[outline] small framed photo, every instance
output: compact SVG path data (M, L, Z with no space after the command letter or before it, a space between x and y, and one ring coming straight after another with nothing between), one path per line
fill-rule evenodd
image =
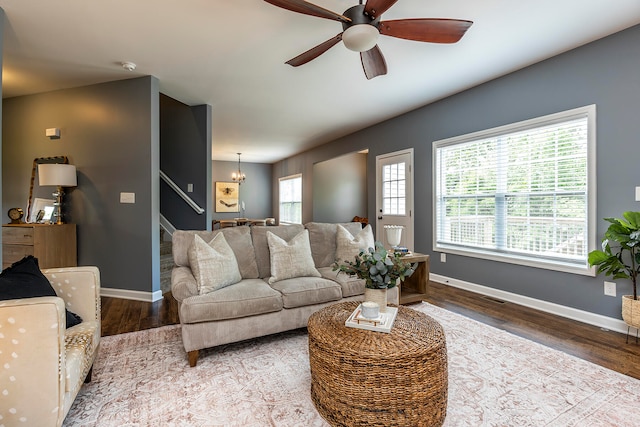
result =
M54 210L54 200L52 199L34 198L33 204L30 217L28 222L35 223L40 223L47 222L51 220L51 216Z
M239 183L233 182L215 182L215 212L239 212Z

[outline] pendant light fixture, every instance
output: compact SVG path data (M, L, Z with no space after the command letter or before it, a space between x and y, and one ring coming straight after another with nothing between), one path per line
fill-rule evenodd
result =
M240 159L241 153L237 153L238 155L238 169L237 171L232 173L232 180L241 184L245 181L246 177L246 176L241 170L240 163Z

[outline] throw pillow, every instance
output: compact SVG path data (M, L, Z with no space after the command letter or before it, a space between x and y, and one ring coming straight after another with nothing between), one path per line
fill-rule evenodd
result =
M194 235L194 239L188 250L189 263L197 283L199 294L203 295L236 283L242 279L234 253L225 238L223 233L217 233L208 244L198 235Z
M375 246L375 242L371 225L369 224L358 233L355 237L341 225L337 225L336 244L336 260L341 261L347 260L352 261L359 254L361 250L366 250Z
M50 296L57 296L49 281L40 270L37 258L31 255L29 255L18 261L0 273L0 300L4 300ZM66 327L69 328L82 322L81 317L66 309Z
M267 232L267 238L270 254L270 262L271 276L268 280L270 285L278 281L296 277L322 277L315 267L311 251L309 237L309 232L305 229L294 237L288 242L270 232Z

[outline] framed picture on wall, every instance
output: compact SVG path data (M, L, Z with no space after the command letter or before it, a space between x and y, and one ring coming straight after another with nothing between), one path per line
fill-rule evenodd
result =
M239 212L239 205L238 201L239 195L239 183L233 182L215 182L215 212Z

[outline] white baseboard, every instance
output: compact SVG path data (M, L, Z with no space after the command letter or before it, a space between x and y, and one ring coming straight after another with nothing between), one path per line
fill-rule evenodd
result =
M148 302L154 302L163 299L162 291L146 292L112 288L106 288L102 287L101 290L101 296L133 300Z
M497 289L436 274L430 273L430 280L436 282L488 296L545 312L578 321L606 329L626 334L627 332L627 325L621 320L545 301Z

